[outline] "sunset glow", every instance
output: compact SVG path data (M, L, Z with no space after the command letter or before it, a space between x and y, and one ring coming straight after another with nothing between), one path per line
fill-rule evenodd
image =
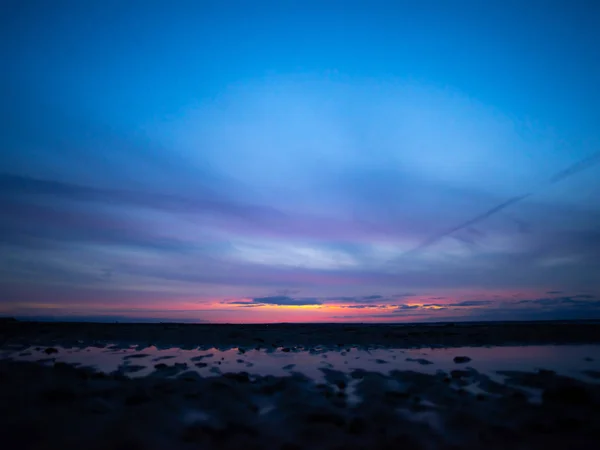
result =
M259 2L233 8L199 2L163 9L152 3L123 2L119 7L67 7L43 1L37 8L14 7L10 21L3 20L2 60L7 62L2 85L0 152L0 310L4 316L61 320L229 322L534 320L600 317L600 89L600 60L594 19L568 6L511 5L456 9L449 1L432 10L412 1L401 6L357 4L337 12L306 7L294 13Z

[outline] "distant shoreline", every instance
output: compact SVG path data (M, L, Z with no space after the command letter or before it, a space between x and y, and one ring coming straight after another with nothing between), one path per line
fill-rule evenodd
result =
M54 322L12 321L0 320L0 346L16 344L73 346L79 347L91 345L100 346L117 343L121 345L174 346L183 348L210 347L223 349L241 347L247 348L272 349L283 347L297 347L312 348L317 346L334 347L344 346L398 348L527 345L600 343L600 320L517 322L474 322L410 324L368 323L323 323L233 324L132 323Z

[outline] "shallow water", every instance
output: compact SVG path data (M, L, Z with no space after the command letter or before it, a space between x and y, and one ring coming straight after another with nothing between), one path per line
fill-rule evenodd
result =
M324 379L323 369L331 369L346 372L359 369L387 374L393 370L412 370L430 374L457 369L472 368L498 381L504 378L496 372L505 370L535 371L539 369L552 370L560 374L590 382L599 381L587 375L583 371L600 371L600 345L515 346L497 347L474 347L419 349L381 349L369 350L357 348L347 348L336 350L314 348L310 350L280 349L275 351L232 349L222 351L217 349L195 350L135 346L123 348L115 344L104 347L90 347L74 348L54 347L59 351L49 355L45 353L46 347L4 348L0 350L0 358L38 362L45 364L60 362L91 367L107 373L118 371L133 377L146 376L156 372L156 364L164 364L175 369L173 375L186 371L194 371L204 377L227 373L246 372L252 375L265 375L284 376L294 372L303 374L321 383ZM454 363L455 356L467 356L471 360L465 363Z

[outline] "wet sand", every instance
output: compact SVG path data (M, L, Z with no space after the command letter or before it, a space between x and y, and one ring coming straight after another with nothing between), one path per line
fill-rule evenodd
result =
M573 346L600 342L599 326L592 323L484 324L447 326L309 325L243 326L8 323L0 325L1 350L7 359L0 360L0 447L7 449L188 449L411 449L544 448L593 449L600 443L600 378L598 345ZM555 346L528 347L517 366L492 373L483 360L497 348L443 350L439 347L502 345L571 344L557 353ZM527 360L544 355L574 356L569 364L583 376L566 375L546 368L513 370ZM85 356L119 358L115 371L78 365L74 361ZM256 372L260 357L282 366L277 375ZM367 355L372 359L366 369L354 368L350 359ZM407 350L413 347L431 350Z

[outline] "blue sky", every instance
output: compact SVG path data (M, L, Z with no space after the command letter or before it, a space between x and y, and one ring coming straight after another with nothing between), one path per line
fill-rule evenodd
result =
M600 116L598 2L447 2L231 2L17 2L2 3L0 51L6 67L0 80L2 131L0 161L0 308L2 313L23 316L171 317L175 319L219 321L517 319L600 316Z

